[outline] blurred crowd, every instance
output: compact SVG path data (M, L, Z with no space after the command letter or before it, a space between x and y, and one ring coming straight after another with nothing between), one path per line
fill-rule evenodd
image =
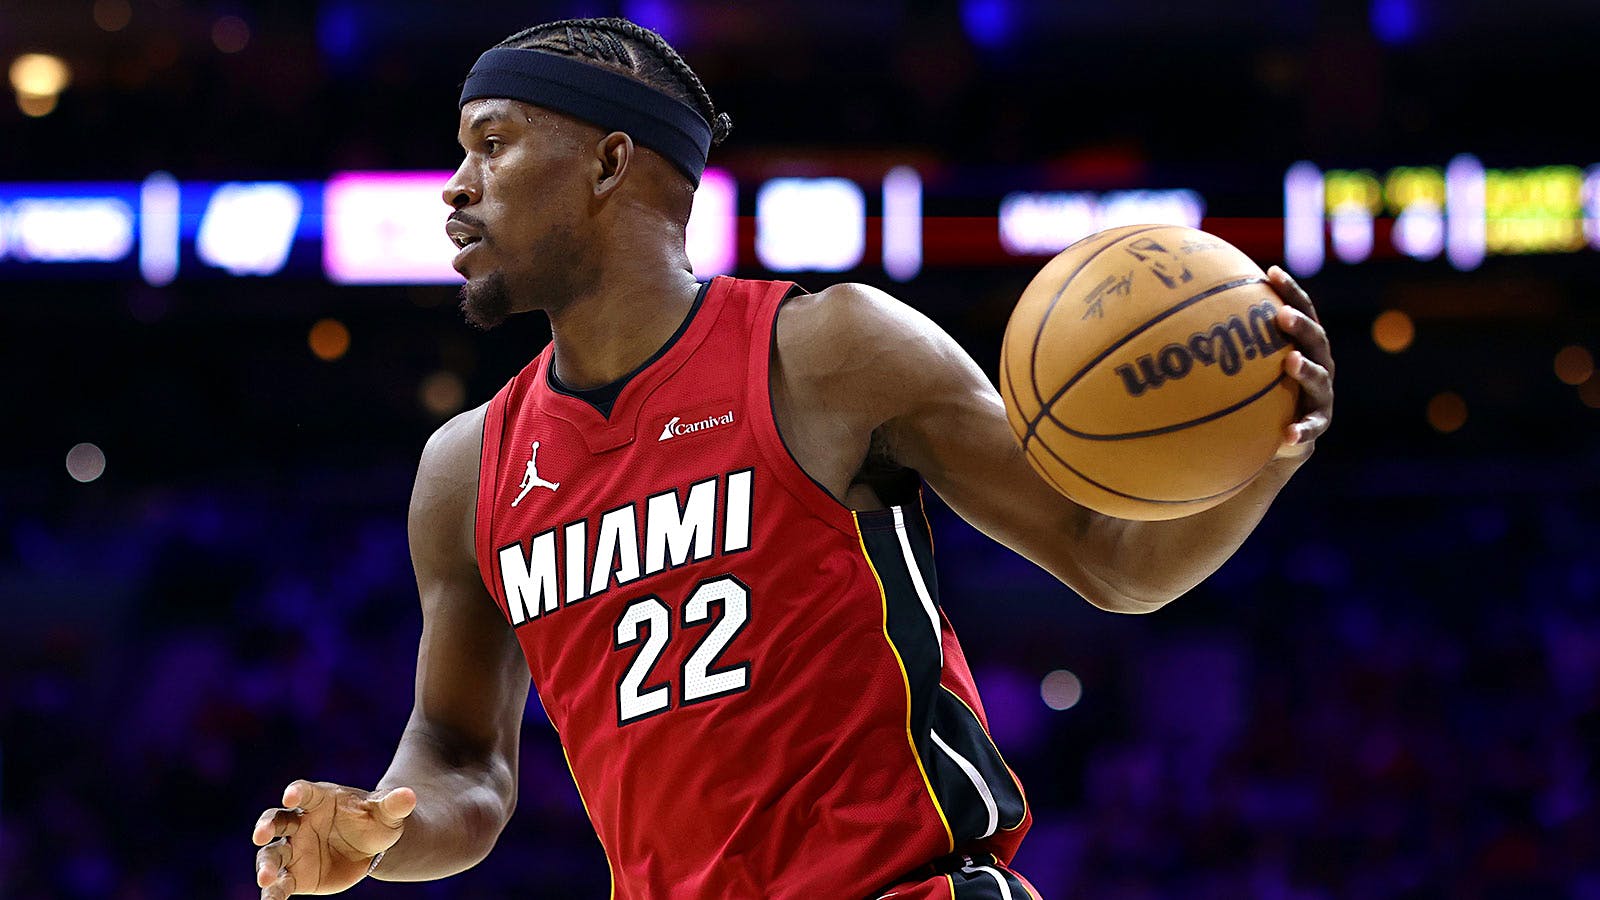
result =
M1017 861L1048 898L1600 897L1600 558L1600 512L1583 498L1554 495L1446 500L1429 506L1354 490L1339 466L1312 464L1242 552L1202 588L1153 616L1121 617L1097 612L933 503L946 607L966 643L998 742L1027 787L1037 822ZM7 612L14 640L0 657L0 885L8 899L254 897L250 824L298 776L369 786L383 772L408 712L419 615L406 561L403 511L411 471L396 463L303 475L291 485L263 474L215 487L150 489L84 522L6 514L0 521L0 587L39 602ZM606 865L536 701L525 720L520 808L492 856L473 872L427 886L362 885L361 895L379 897L606 896ZM1040 678L1064 667L1082 682L1082 701L1056 712L1040 699Z

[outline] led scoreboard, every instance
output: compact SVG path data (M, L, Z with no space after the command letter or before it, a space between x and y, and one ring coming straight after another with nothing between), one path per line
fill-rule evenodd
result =
M1588 246L1600 248L1600 165L1585 170L1575 165L1499 169L1485 168L1477 158L1463 153L1444 166L1400 166L1381 173L1368 169L1323 171L1309 161L1291 166L1284 180L1285 259L1296 274L1311 275L1322 268L1328 250L1342 263L1355 264L1390 252L1424 261L1443 256L1462 271L1478 268L1487 256L1576 252Z

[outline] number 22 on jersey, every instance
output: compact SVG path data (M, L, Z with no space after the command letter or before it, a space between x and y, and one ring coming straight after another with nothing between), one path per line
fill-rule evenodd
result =
M705 580L696 585L681 609L681 629L689 629L713 621L681 666L679 707L742 692L749 687L749 662L715 669L720 657L748 622L749 588L731 574ZM647 595L629 602L616 624L614 649L621 651L641 644L617 685L617 720L620 727L671 709L673 684L669 681L644 686L672 638L673 610L657 595ZM713 608L720 608L720 616L713 616Z

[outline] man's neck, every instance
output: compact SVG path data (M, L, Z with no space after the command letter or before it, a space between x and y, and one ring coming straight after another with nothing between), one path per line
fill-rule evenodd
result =
M657 255L600 261L599 274L583 294L550 311L555 375L567 387L580 390L603 386L624 377L644 363L672 337L692 308L699 287L681 250Z

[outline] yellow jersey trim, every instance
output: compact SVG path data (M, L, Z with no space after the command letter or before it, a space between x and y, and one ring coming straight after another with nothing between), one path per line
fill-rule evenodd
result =
M887 631L887 598L881 579L866 548L857 512L851 511L852 518L855 523L861 551L878 587L882 612L882 630L884 638L894 657L902 677L905 702L905 732L912 757L916 764L929 798L933 804L947 837L949 852L954 852L953 833L940 803L931 785L911 731L911 700L909 678L898 650Z
M587 806L587 802L579 785L564 743L561 744L563 758L580 798L581 803L586 815L593 824L594 819ZM608 867L608 877L610 882L609 895L610 900L615 900L616 888L615 872L611 860L609 850L605 846L604 841L599 839L598 829L596 833L597 841L602 844L602 848Z

